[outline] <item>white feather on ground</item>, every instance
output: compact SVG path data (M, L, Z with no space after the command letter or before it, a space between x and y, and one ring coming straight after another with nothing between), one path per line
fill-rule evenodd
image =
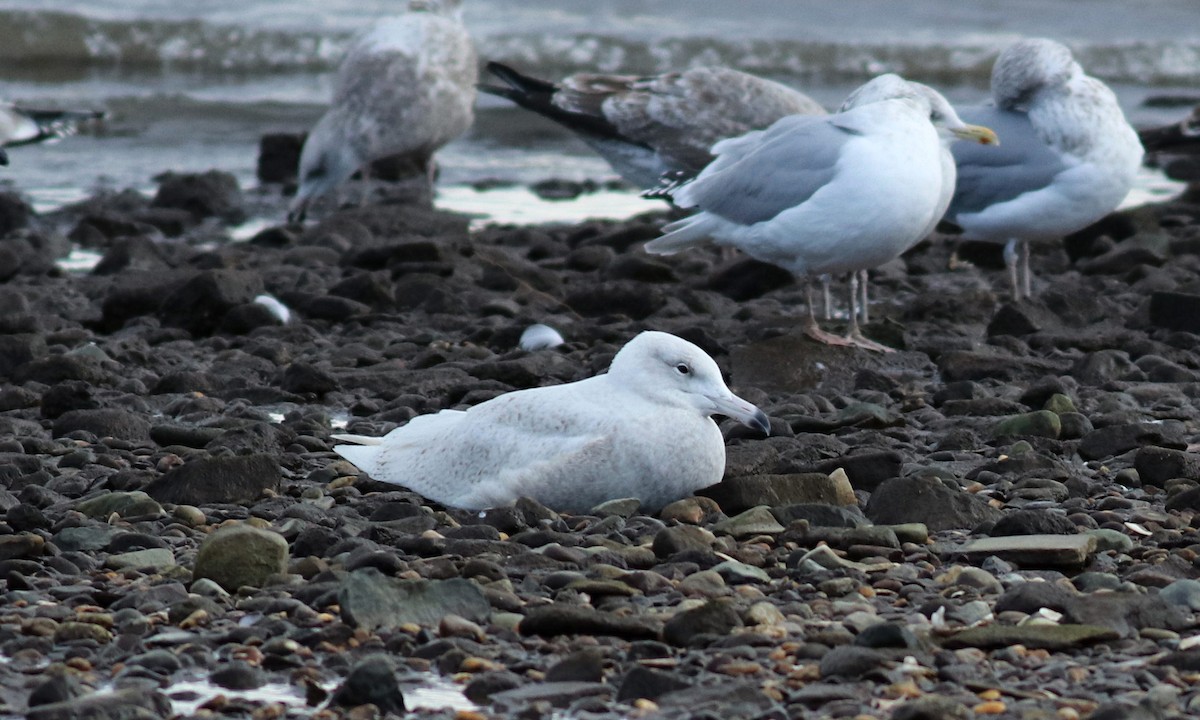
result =
M477 60L473 42L462 23L458 0L411 0L409 12L379 22L355 41L338 70L331 107L310 132L301 154L298 189L289 213L292 218L302 219L309 204L318 197L331 192L372 161L397 155L409 156L427 169L435 151L467 130L473 121Z
M648 508L656 508L720 481L726 464L723 436L710 415L723 414L766 432L770 424L760 409L730 393L715 362L699 347L665 332L642 332L618 351L607 373L572 383L510 392L463 411L451 410L420 416L380 438L346 435L332 437L359 445L336 445L333 450L379 481L405 486L444 505L471 510L506 505L525 495L560 511L585 511L606 500L636 496Z

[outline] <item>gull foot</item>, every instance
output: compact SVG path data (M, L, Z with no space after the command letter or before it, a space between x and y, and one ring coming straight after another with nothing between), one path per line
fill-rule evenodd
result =
M857 345L851 338L838 335L825 331L814 325L804 327L804 334L816 341L827 345L845 347L852 347Z
M848 344L870 351L882 353L893 353L897 351L890 347L866 338L859 329L855 329L843 339L848 340Z

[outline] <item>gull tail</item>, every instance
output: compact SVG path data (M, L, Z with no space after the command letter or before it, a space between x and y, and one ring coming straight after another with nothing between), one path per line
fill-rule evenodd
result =
M74 134L82 123L100 120L108 115L103 111L85 110L81 111L67 110L45 110L15 107L10 107L9 111L20 126L17 135L5 145L10 147L37 143Z
M663 227L664 235L646 243L644 248L648 253L662 255L671 255L690 248L707 245L713 242L712 233L716 228L716 221L706 213L700 213L668 224Z
M345 434L336 434L331 436L333 439L355 444L334 446L333 451L356 466L360 470L374 477L382 438Z
M355 444L369 446L382 444L383 437L375 437L350 434L335 434L331 435L332 439Z
M508 87L484 84L476 85L479 91L508 99L520 106L550 119L573 131L601 138L613 138L626 142L630 142L620 134L619 130L600 115L570 111L554 103L554 96L563 90L556 84L523 74L504 64L492 61L486 64L486 70L505 83Z

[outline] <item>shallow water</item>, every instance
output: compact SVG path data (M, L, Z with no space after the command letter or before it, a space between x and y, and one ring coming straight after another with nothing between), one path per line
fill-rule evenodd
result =
M30 195L41 210L87 194L98 186L153 190L158 172L221 169L234 173L244 187L253 187L257 142L264 132L305 130L319 117L329 93L332 72L353 32L397 8L400 0L210 0L201 4L151 0L0 0L0 21L7 33L0 47L0 97L34 105L103 107L112 117L88 134L51 145L11 149L12 164L0 177ZM1200 16L1194 0L1164 0L1139 6L1119 0L1016 0L1004 3L950 3L943 0L825 2L821 0L751 0L736 4L697 0L684 5L663 0L596 0L588 2L465 0L466 19L485 59L497 59L552 79L580 69L645 73L703 64L729 64L797 85L830 107L866 78L890 69L935 84L954 102L974 102L984 97L991 60L999 48L1021 35L1044 34L1070 43L1087 69L1112 83L1134 124L1163 124L1184 114L1180 107L1148 107L1147 98L1166 95L1200 96ZM439 154L444 201L463 211L491 213L498 221L571 220L580 212L618 217L627 212L628 199L587 197L551 208L534 203L516 212L504 193L473 196L466 186L487 178L526 184L553 177L575 180L612 178L609 168L569 134L498 99L481 96L477 126Z

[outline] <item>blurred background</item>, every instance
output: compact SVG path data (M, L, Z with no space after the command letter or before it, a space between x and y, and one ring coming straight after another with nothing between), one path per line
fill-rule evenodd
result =
M1044 35L1068 43L1085 69L1112 85L1135 127L1175 122L1200 100L1200 6L1193 0L1161 0L1137 4L1121 0L1010 0L993 4L944 0L860 0L832 3L821 0L639 0L464 0L466 22L476 39L481 60L496 59L550 80L578 71L656 73L703 64L723 64L770 77L803 90L827 106L836 106L853 87L881 72L891 71L938 86L953 102L976 102L986 97L991 63L1000 48L1021 36ZM40 210L76 200L102 187L152 189L156 173L216 168L235 173L244 188L253 186L258 140L263 133L305 131L324 110L333 72L351 36L376 19L403 10L406 0L200 0L0 0L0 98L29 106L106 108L112 116L95 131L54 144L12 149L12 166L0 172L0 179L26 193ZM440 153L442 191L457 199L473 185L494 180L526 184L548 179L605 180L615 177L607 165L559 127L490 96L480 96L476 128ZM1157 179L1148 172L1140 189L1155 192ZM628 206L641 207L630 191Z

